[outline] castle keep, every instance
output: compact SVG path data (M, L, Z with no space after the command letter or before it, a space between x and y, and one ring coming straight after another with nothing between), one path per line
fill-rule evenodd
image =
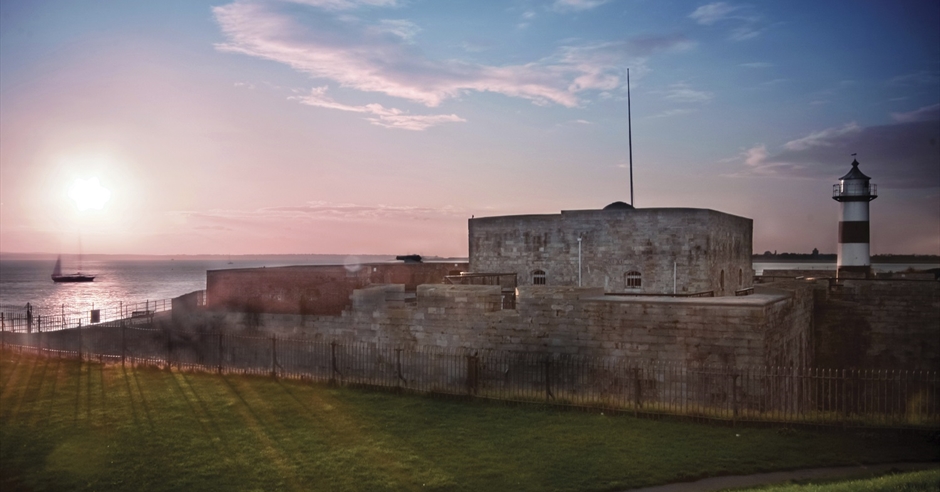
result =
M752 220L707 209L675 208L635 209L626 204L614 203L601 210L564 211L554 215L526 215L469 219L469 251L471 271L482 273L516 273L519 285L543 285L597 287L608 293L676 294L711 293L716 296L734 295L735 291L750 287L753 276L751 261L752 247Z

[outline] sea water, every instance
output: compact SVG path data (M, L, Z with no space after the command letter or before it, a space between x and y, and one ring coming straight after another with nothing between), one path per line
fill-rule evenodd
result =
M56 258L40 259L12 259L0 257L0 312L24 314L26 304L30 302L34 315L43 315L87 311L91 309L115 309L118 305L141 304L149 300L169 304L171 298L206 288L206 274L207 270L272 267L296 265L339 264L391 260L392 256L285 255L281 256L220 258L212 259L178 259L168 258L146 259L113 259L101 256L83 260L80 268L83 273L95 275L94 282L70 283L54 283L51 278ZM79 266L64 263L63 274L73 273Z
M753 267L756 275L762 275L764 270L811 270L834 271L836 268L836 262L794 262L753 262ZM901 263L872 263L872 270L877 273L880 272L903 272L910 269L917 270L924 270L934 268L940 268L940 263L925 263L921 264Z

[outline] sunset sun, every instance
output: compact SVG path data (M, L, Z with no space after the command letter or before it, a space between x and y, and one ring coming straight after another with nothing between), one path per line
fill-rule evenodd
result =
M101 186L98 179L94 177L86 180L77 179L70 188L68 195L76 204L79 210L97 209L101 209L110 198L111 194L110 190Z

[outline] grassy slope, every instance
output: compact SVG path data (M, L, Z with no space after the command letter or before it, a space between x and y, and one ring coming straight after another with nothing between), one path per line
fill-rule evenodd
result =
M940 469L912 472L886 475L872 478L848 480L827 483L791 484L738 490L741 492L931 492L940 490Z
M741 429L522 407L437 400L250 377L206 375L45 359L5 352L0 360L0 480L1 490L477 490L613 490L721 474L739 474L790 468L884 461L937 459L940 449L922 437L902 437L850 432L778 432L773 429Z

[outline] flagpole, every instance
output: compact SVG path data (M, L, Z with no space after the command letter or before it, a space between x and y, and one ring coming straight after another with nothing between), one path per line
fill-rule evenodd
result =
M632 132L631 109L630 84L630 80L629 67L627 71L628 106L628 137L629 159L630 187L630 202L631 206L636 207L634 197L633 174L632 143Z

